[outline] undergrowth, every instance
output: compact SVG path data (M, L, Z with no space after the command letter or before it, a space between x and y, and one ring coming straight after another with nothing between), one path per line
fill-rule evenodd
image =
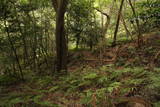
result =
M154 72L147 71L143 68L139 67L127 68L120 68L114 69L113 65L108 65L94 69L88 67L69 74L65 76L59 76L59 78L54 77L50 76L42 76L44 77L33 76L32 79L28 80L25 85L18 84L15 89L11 87L13 86L8 87L7 91L5 86L1 86L0 94L0 106L3 107L48 107L55 107L76 106L80 106L94 107L92 106L103 107L105 104L105 107L111 107L115 104L121 102L120 97L138 96L144 96L149 99L152 95L152 100L156 107L159 103L158 99L160 91L160 68L155 68ZM4 82L4 77L0 77L0 82ZM13 82L13 79L9 80L7 81Z

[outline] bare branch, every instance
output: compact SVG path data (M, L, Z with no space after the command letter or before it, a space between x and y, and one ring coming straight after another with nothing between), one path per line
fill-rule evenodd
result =
M100 10L96 8L93 8L96 10L107 17L108 20L110 17L107 13L105 13Z

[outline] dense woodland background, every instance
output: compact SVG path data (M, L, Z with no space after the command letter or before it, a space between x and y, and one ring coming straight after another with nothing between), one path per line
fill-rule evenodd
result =
M0 107L160 107L160 0L0 0Z

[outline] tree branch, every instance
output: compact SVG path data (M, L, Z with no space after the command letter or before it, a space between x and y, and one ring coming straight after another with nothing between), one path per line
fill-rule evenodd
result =
M108 20L110 17L107 13L105 13L100 10L96 8L93 8L96 10L107 17Z

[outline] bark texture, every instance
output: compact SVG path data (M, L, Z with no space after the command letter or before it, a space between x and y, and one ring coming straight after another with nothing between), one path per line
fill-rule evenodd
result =
M66 38L65 34L64 21L64 17L66 10L67 4L67 0L52 0L52 4L56 12L56 35L55 33L56 37L56 51L57 57L56 61L57 65L56 68L58 69L55 69L59 72L60 71L67 71L67 49Z

